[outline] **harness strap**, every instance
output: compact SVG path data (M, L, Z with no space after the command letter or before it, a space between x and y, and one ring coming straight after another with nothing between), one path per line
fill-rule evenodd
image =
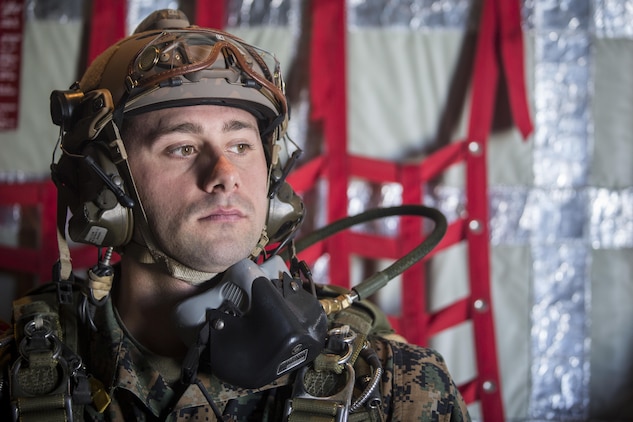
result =
M353 345L353 353L349 361L354 367L356 379L361 379L366 385L373 376L371 368L364 359L357 359L369 345L368 340L368 336L374 326L374 318L370 315L368 311L362 308L352 306L338 313L334 317L335 323L348 325L355 331L357 335ZM356 408L353 404L348 417L348 421L381 421L382 419L379 406L371 405L372 401L370 399L364 407ZM373 394L378 396L379 401L382 399L378 385Z
M18 397L16 405L18 413L14 413L14 420L18 417L21 422L63 422L72 421L72 413L69 395L58 395L31 397L32 398ZM71 415L69 419L67 415Z
M325 377L316 383L314 377L311 382L306 380L310 378L309 374L321 375L326 371L315 371L306 366L297 373L297 381L294 387L292 399L287 402L286 411L289 422L299 421L318 422L342 422L347 421L353 390L355 377L352 365L347 363L344 371L339 375L332 377L325 373ZM333 393L325 390L326 386L337 386ZM343 384L339 385L342 380Z
M66 361L61 355L62 350L60 321L58 317L44 301L32 301L27 297L14 302L14 319L16 323L16 342L20 355L11 367L10 388L14 420L29 422L52 421L68 421L73 419L71 403L69 369Z
M85 367L77 351L79 332L76 316L73 311L73 305L78 303L78 293L73 294L70 305L58 305L56 295L49 291L25 297L14 301L13 307L15 327L14 335L19 355L11 367L9 380L13 420L26 422L71 421L76 417L81 420L84 406L96 402L98 411L102 412L107 405L99 393L99 383L86 375Z
M373 325L373 318L367 311L352 306L334 315L331 320L330 342L333 342L331 349L339 350L341 353L327 351L318 356L312 367L304 367L297 375L292 398L287 402L286 413L289 422L296 421L320 422L325 421L381 421L380 406L370 406L363 403L352 403L356 380L360 379L367 386L373 379L371 367L364 359L358 359L362 351L369 346L367 339ZM364 401L372 394L356 391ZM376 403L372 399L366 403ZM346 337L349 332L352 336Z
M364 346L372 326L373 321L368 314L356 308L351 307L335 315L334 322L338 325L349 326L357 334L352 345L352 355L349 361L353 366Z
M288 420L290 422L300 421L313 422L333 422L337 420L337 414L341 411L341 406L337 403L333 401L323 400L317 400L301 398L295 398L293 401L293 411Z

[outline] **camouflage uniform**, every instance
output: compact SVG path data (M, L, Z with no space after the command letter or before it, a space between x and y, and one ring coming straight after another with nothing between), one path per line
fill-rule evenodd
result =
M98 331L90 333L90 338L80 342L88 345L82 356L89 372L106 385L112 401L104 413L98 413L93 406L85 406L85 420L103 421L112 420L145 421L161 420L178 421L193 420L212 421L216 420L214 413L201 388L196 383L188 386L178 393L152 365L141 349L122 329L110 300L104 306L98 309L96 320ZM442 357L432 350L388 340L377 336L370 336L370 340L382 363L384 371L380 385L382 397L381 420L392 421L470 421L466 406L451 378ZM290 396L292 386L291 377L285 376L259 390L246 390L231 386L201 371L198 377L217 407L224 415L224 420L237 421L281 421L285 400ZM8 414L6 394L2 401L2 421ZM370 419L357 419L358 415L350 415L350 421Z

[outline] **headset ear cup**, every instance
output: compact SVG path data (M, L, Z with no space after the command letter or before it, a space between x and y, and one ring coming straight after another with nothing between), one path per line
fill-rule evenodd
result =
M121 205L116 196L106 185L85 160L77 160L77 170L75 174L77 179L74 183L79 200L69 205L72 216L68 223L68 234L73 241L103 247L116 247L126 245L130 240L132 235L133 221L132 209ZM109 157L106 146L97 141L89 144L83 151L83 155L92 159L97 166L108 176L113 183L125 191L124 182L115 164Z
M274 196L269 202L269 209L267 221L267 232L271 243L277 243L285 240L297 230L303 220L305 211L303 202L288 183L284 181Z

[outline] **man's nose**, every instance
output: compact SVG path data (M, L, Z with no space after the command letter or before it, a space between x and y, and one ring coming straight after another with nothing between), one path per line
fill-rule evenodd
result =
M204 166L202 177L203 190L209 193L221 191L228 192L235 190L239 185L239 175L238 170L234 164L229 159L223 155L220 155L212 160L211 161L210 166Z

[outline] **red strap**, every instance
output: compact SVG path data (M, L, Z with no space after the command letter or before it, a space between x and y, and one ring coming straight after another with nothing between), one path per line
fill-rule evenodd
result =
M472 103L468 133L469 151L466 158L467 209L470 228L466 231L471 297L471 307L476 302L484 305L472 314L474 329L478 375L479 397L486 421L503 421L503 406L500 394L501 390L491 302L490 279L489 229L486 148L494 111L499 72L497 65L496 43L499 25L498 2L505 2L509 0L484 0L472 79ZM495 389L483 389L484 382L491 382Z
M460 242L465 238L466 222L464 219L458 219L450 224L449 224L445 235L439 243L434 249L428 256L428 258L448 247L456 244Z
M317 180L323 173L324 160L323 156L318 156L291 173L288 177L288 182L297 193L305 192L316 184Z
M426 330L428 326L429 316L426 305L426 276L423 262L417 262L402 274L403 291L407 293L402 296L402 316L408 323L401 325L403 335L413 344L424 345L428 343ZM422 202L422 184L419 177L419 165L402 165L401 170L401 177L403 193L403 204L418 204ZM399 253L403 256L419 245L422 240L422 218L409 216L400 218L400 239L402 247Z
M358 177L374 182L393 182L398 181L399 169L399 165L393 162L369 158L357 156L349 156L350 173Z
M495 4L497 0L484 0L478 36L472 82L472 106L470 112L468 135L469 141L475 140L483 143L489 135L493 116L499 73L495 48L498 23Z
M313 19L310 64L311 120L322 122L324 135L327 160L325 176L328 181L327 221L335 221L347 216L347 186L349 181L347 146L346 53L346 29L345 2L338 0L322 0L312 2L312 15ZM330 255L330 283L349 287L349 247L346 238L347 232L342 232L326 240L326 251L337 251Z
M196 0L195 3L195 24L201 27L213 28L223 30L226 24L226 8L225 1L218 1Z
M509 96L510 104L515 124L525 139L529 136L533 129L528 106L525 83L523 36L519 3L518 1L496 0L499 13L501 54Z
M460 392L466 403L471 403L477 400L478 384L476 379L469 382L458 387Z
M90 21L90 32L88 56L88 65L100 54L117 41L125 36L126 30L127 0L96 0L92 2L92 13Z
M442 331L455 326L470 318L470 311L471 309L469 300L463 299L453 303L445 308L434 313L429 321L428 333L429 337Z
M450 144L435 152L429 156L421 163L419 168L420 172L420 177L422 181L428 181L438 176L449 167L464 160L466 148L466 142L464 141L454 143Z

